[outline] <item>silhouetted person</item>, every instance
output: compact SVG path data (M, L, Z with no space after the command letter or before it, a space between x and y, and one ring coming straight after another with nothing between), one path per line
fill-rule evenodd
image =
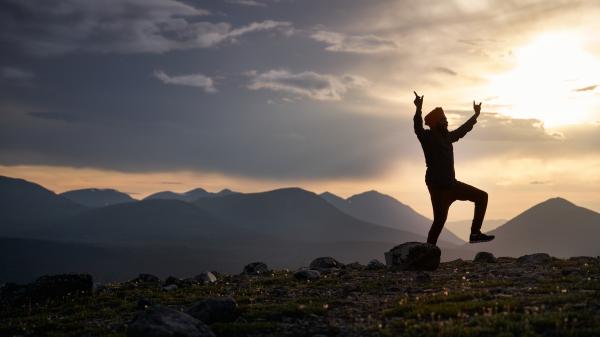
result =
M450 205L457 200L468 200L475 203L475 208L470 237L470 243L491 241L495 237L481 233L481 228L487 207L488 193L455 179L453 148L452 144L466 135L473 127L476 122L481 110L481 102L477 105L473 102L475 114L455 131L448 131L448 123L442 107L437 107L425 116L425 124L431 129L425 130L423 126L422 107L424 96L418 96L415 91L415 100L416 112L414 118L414 130L424 151L427 167L425 180L430 194L433 210L434 218L432 226L428 234L427 242L435 245L446 221Z

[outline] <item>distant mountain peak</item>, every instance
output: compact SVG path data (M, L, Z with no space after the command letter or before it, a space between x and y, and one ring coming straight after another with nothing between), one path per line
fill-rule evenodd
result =
M560 205L577 206L575 204L564 198L560 197L555 197L548 199L538 205L547 205L551 206Z
M189 195L189 194L202 193L208 193L205 189L201 188L197 188L190 190L184 193L184 194Z

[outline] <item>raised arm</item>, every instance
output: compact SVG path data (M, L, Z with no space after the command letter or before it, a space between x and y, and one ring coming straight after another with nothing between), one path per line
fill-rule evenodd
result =
M458 128L450 132L449 134L451 142L455 142L464 137L467 133L473 129L474 123L475 125L480 114L481 108L482 103L476 104L473 100L474 115Z
M420 96L415 92L413 91L415 95L414 103L416 107L416 111L413 119L414 123L414 129L415 133L419 139L420 140L421 140L425 133L424 127L423 126L422 109L422 105L424 97L424 95Z

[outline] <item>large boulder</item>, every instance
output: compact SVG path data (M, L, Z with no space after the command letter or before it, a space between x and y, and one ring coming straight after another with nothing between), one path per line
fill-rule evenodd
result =
M332 257L321 257L314 259L310 264L310 269L321 271L327 271L335 268L340 269L344 267L344 264L338 261Z
M210 298L204 299L193 304L186 312L191 316L207 324L211 324L215 322L230 322L236 319L239 314L236 301L230 297L225 297L221 298Z
M552 261L552 259L548 254L544 253L533 253L535 254L524 255L520 257L517 259L517 263L524 264L544 264L548 263Z
M270 273L270 271L265 263L261 262L252 262L254 263L247 264L244 268L242 274L249 275L262 275Z
M127 333L127 337L215 337L214 333L210 329L210 328L201 321L185 313L162 306L153 306L137 314L128 326Z
M385 259L388 266L402 270L434 270L438 268L440 262L441 250L436 246L428 243L412 242L407 242L394 247L394 248L385 253Z

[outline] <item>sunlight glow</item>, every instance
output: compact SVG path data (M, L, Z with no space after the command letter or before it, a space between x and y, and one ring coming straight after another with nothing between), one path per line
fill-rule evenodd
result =
M489 95L498 97L492 102L498 112L516 118L535 118L541 120L546 127L554 127L563 125L595 121L594 114L594 109L598 109L600 86L596 88L600 81L600 60L585 50L583 37L574 33L562 32L542 35L527 45L515 51L515 67L509 72L490 77Z

